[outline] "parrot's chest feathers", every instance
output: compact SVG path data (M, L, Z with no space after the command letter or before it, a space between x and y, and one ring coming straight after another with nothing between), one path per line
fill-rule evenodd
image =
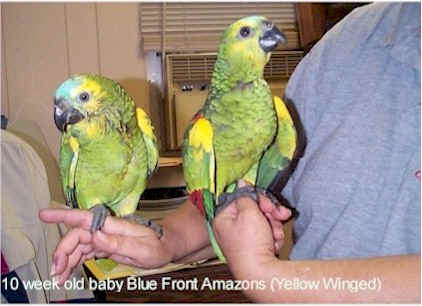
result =
M81 175L85 170L90 171L97 171L100 169L107 173L112 173L120 171L126 167L127 160L131 157L133 148L128 135L115 128L112 128L110 123L105 118L97 117L94 119L81 121L77 125L73 125L65 137L69 139L68 142L74 154L72 159L76 159L77 164L84 167L78 167L77 173Z
M235 89L228 93L213 105L210 105L210 119L215 130L215 146L216 154L223 158L230 160L235 160L244 156L249 159L256 160L274 139L277 127L276 116L270 91L266 82L262 80L245 83L239 82Z

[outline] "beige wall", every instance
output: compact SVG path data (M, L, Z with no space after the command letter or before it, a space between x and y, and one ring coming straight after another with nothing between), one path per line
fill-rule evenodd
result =
M4 59L4 45L5 44L1 43L1 92L1 113L6 113L8 112L7 108L8 104L8 98L6 82ZM2 15L0 15L0 34L2 37L2 24L1 19L2 21ZM0 8L1 10L3 5L0 2Z
M53 97L56 87L71 74L85 72L99 73L119 81L135 99L136 103L149 113L149 96L143 55L139 46L138 7L137 3L2 3L1 8L2 18L1 22L2 30L2 73L2 112L6 113L12 124L18 120L33 120L39 124L50 149L57 159L60 135L54 124L53 115Z

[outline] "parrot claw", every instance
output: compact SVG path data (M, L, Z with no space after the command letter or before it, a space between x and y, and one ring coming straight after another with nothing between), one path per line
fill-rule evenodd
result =
M157 233L159 239L162 237L163 233L163 229L161 225L147 218L137 215L129 215L124 217L126 220L131 221L144 226L148 227Z
M219 196L218 201L219 205L216 208L215 213L215 217L226 207L230 205L232 203L239 198L244 197L248 197L257 203L259 202L257 191L253 186L250 185L238 188L233 192L231 193L223 193Z
M239 198L244 197L248 197L257 203L259 203L259 194L268 197L273 203L277 208L281 205L279 200L270 192L262 188L254 186L248 185L236 189L233 193L224 193L219 196L218 201L219 205L216 208L215 213L215 217L226 207Z
M91 208L90 211L93 213L93 217L90 229L91 233L93 233L101 229L105 222L106 217L109 215L109 212L105 205L99 204Z
M266 190L259 187L256 187L256 191L260 194L270 199L275 206L278 207L282 204L280 202L277 198L277 197L270 192Z

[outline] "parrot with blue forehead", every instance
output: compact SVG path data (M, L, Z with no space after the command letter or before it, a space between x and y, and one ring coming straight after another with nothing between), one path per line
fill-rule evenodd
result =
M103 76L91 74L79 74L71 77L62 83L55 92L54 103L54 120L57 127L62 133L61 140L59 164L63 188L67 205L71 207L89 210L93 212L91 232L99 230L103 225L107 216L111 214L115 216L128 218L150 227L156 231L161 238L162 230L160 226L149 220L134 215L141 195L146 187L147 181L157 166L159 156L157 142L150 119L141 108L136 108L133 100L126 92L120 84Z
M191 200L204 216L212 247L220 260L226 262L224 255L215 239L212 225L215 218L222 209L240 197L247 196L258 202L260 193L269 196L275 204L280 205L277 196L271 192L286 183L295 156L297 137L295 126L287 108L281 98L272 96L269 86L263 77L264 67L270 58L271 52L278 44L287 42L284 34L272 23L263 16L251 16L239 20L227 27L220 43L209 92L204 105L193 118L185 133L183 146L184 174Z

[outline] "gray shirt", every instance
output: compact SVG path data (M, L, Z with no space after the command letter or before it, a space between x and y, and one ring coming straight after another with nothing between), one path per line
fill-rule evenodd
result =
M304 155L282 194L300 212L294 227L296 242L291 254L292 259L346 258L415 253L420 253L420 102L420 3L376 3L356 9L326 34L323 38L302 61L291 78L286 91L286 97L293 101L305 130L307 145Z

